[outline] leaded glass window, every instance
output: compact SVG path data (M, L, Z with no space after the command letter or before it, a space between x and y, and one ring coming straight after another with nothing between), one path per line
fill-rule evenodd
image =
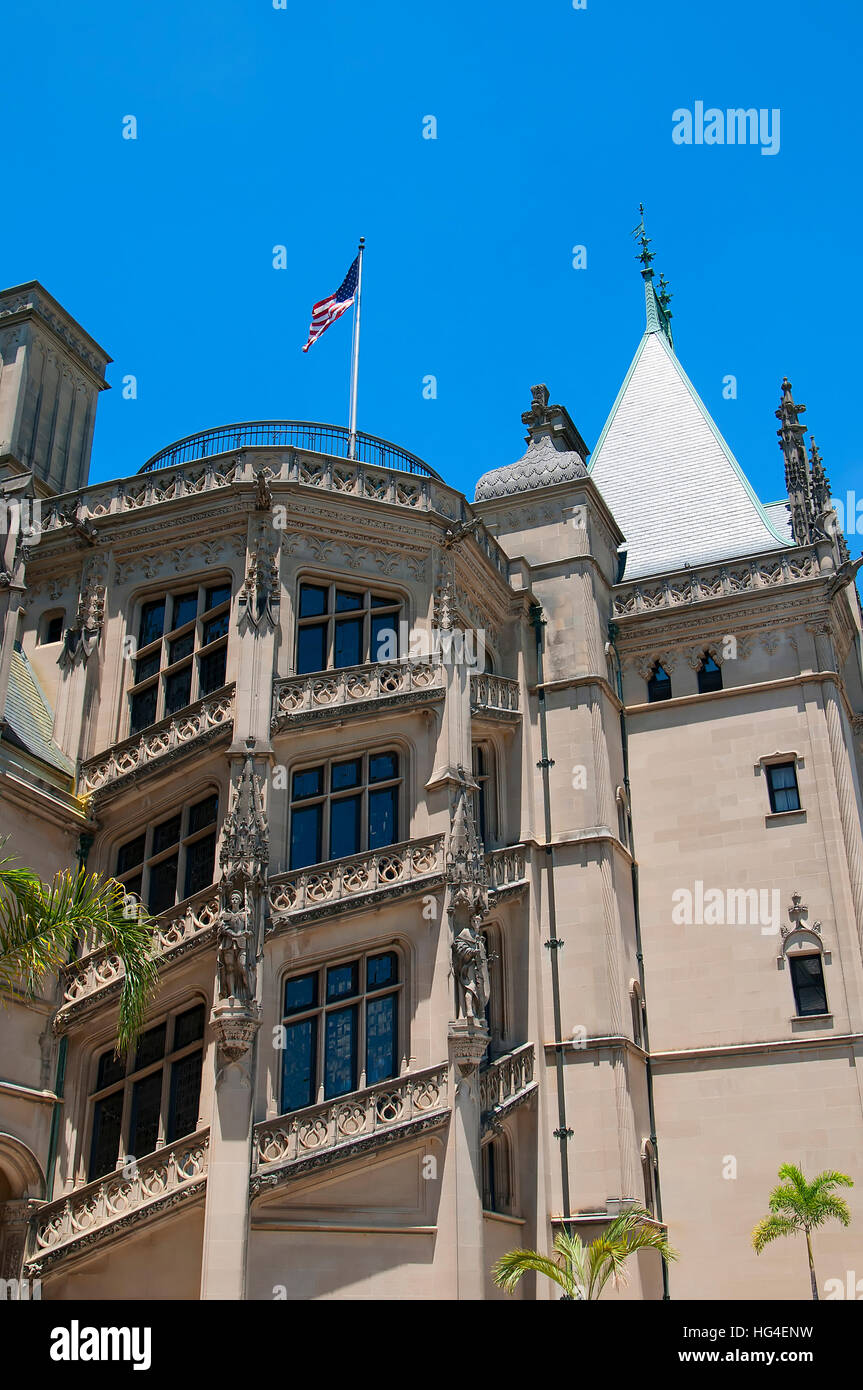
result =
M284 985L282 1097L282 1114L346 1094L398 1075L399 1065L399 953L388 951L360 956L287 978Z
M192 896L213 882L218 806L218 794L209 793L168 816L157 820L142 833L125 842L118 850L116 875L130 894L140 898L153 916L167 911L179 901Z
M88 1169L88 1182L109 1173L129 1157L139 1158L196 1130L198 1124L205 1018L205 1005L197 1004L176 1012L143 1032L125 1060L116 1057L112 1047L102 1052L95 1061L91 1109L92 1119Z
M174 591L141 604L138 618L137 647L132 663L132 683L129 693L129 734L134 734L221 688L225 684L228 628L230 616L231 585L222 582Z
M399 626L402 605L400 598L366 589L355 589L339 584L308 580L300 583L297 622L297 675L375 662L395 660L399 654Z
M290 868L297 869L394 844L399 840L399 812L401 777L398 753L387 751L359 755L348 759L335 759L325 764L295 771L291 781Z

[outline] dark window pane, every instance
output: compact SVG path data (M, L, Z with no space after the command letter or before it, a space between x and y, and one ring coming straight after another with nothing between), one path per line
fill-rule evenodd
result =
M335 638L333 663L336 668L358 665L363 661L362 642L363 619L350 619L337 622L335 626Z
M132 1090L132 1099L129 1144L129 1153L137 1158L150 1153L156 1148L158 1138L162 1084L162 1073L161 1069L134 1083Z
M147 656L138 660L135 665L135 683L138 684L155 674L160 669L161 655L161 645Z
M214 878L215 832L187 846L184 893L184 897L189 897L211 884Z
M359 853L361 849L361 795L337 798L331 801L330 820L330 842L329 859L335 859Z
M165 681L165 717L190 704L192 669L191 663L179 671L167 677Z
M370 660L374 662L395 660L398 656L398 638L397 615L388 615L371 618L371 641Z
M281 1108L284 1113L311 1105L316 1100L316 1058L317 1016L286 1026L286 1044L283 1063L282 1096Z
M350 761L333 764L331 770L331 790L336 791L361 786L361 762L358 758Z
M698 671L698 688L700 694L722 689L722 676L721 669L713 658L709 654L704 657Z
M335 607L337 612L342 612L355 610L363 608L363 595L361 594L337 589Z
M190 630L179 638L174 640L169 643L169 664L173 664L191 654L194 649L194 630Z
M195 1131L198 1119L202 1062L202 1051L197 1051L174 1063L171 1069L169 1116L167 1138L169 1143Z
M202 697L222 687L225 683L227 645L218 649L199 658L199 696Z
M167 1026L164 1022L148 1030L140 1036L136 1049L134 1069L139 1070L161 1059L165 1054L166 1031Z
M396 1075L396 995L386 995L368 1002L366 1008L367 1043L366 1070L366 1084L371 1085Z
M202 645L206 645L226 635L229 629L229 611L228 610L203 624L203 638Z
M327 990L326 997L328 1003L355 996L359 990L359 969L357 961L328 968L327 973Z
M369 760L369 781L373 783L391 779L398 776L398 756L393 753L384 753L371 756Z
M197 591L181 594L173 597L172 629L177 629L196 617L198 600Z
M125 1073L125 1059L115 1057L113 1048L102 1053L99 1059L95 1090L99 1091L124 1079Z
M134 734L154 723L156 718L157 698L157 687L155 684L134 695L131 700L130 725L130 732Z
M178 842L180 838L181 820L181 814L177 814L156 826L153 831L152 854L157 855Z
M203 1005L197 1005L175 1017L173 1050L176 1051L204 1037L205 1009Z
M398 788L394 786L382 790L370 791L369 796L369 850L396 843L398 834Z
M821 957L816 955L802 957L789 955L789 961L796 1005L798 1015L822 1014L827 1012L827 1005Z
M192 834L201 829L216 822L218 803L218 796L213 794L194 804L189 810L189 833Z
M398 958L396 952L389 952L378 956L370 957L367 962L367 990L378 989L397 982L398 976Z
M399 603L399 600L390 596L378 594L371 594L371 608L379 608L385 606L394 606Z
M139 647L145 647L163 635L165 608L165 599L155 601L146 603L142 606L139 633Z
M142 873L140 872L124 880L124 887L128 895L135 895L140 899L142 888Z
M300 628L298 633L297 656L297 674L303 674L323 670L326 666L326 652L327 630L326 625L315 625Z
M176 886L178 862L177 855L152 866L151 865L147 898L147 905L152 915L158 915L174 905L176 900Z
M60 615L51 618L46 622L45 630L44 643L49 644L58 642L62 640L64 627L64 617Z
M327 610L327 603L328 589L307 584L302 584L300 589L299 618L318 616L325 614Z
M356 1089L357 1019L357 1007L355 1005L345 1009L335 1010L327 1013L325 1022L326 1042L324 1090L326 1100L341 1095Z
M771 808L772 812L792 811L801 809L794 763L768 766L767 773Z
M211 587L206 590L205 605L205 611L208 611L227 601L230 597L231 593L231 588L230 584L221 584L216 586Z
M298 869L321 862L322 806L318 804L313 806L293 809L291 820L291 854L290 865L291 869Z
M292 785L292 799L297 800L321 794L323 790L323 768L317 766L316 768L304 769L294 773Z
M123 1102L123 1092L121 1090L95 1103L88 1180L92 1181L114 1170L119 1156Z
M648 682L648 702L656 702L671 698L671 681L667 673L661 665L657 664Z
M146 839L145 835L141 835L121 846L118 852L116 874L121 874L143 862L145 850Z
M286 981L285 988L285 1002L284 1007L285 1015L303 1011L317 1004L317 972L293 978Z

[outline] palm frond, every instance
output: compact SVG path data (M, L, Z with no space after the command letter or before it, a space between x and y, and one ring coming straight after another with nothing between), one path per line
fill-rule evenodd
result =
M756 1254L760 1254L767 1244L780 1237L796 1233L802 1230L802 1225L799 1221L780 1215L775 1214L764 1218L757 1224L752 1233L752 1241Z
M502 1256L491 1269L495 1283L510 1293L514 1291L522 1277L527 1273L532 1271L542 1273L563 1289L571 1297L575 1296L572 1284L565 1271L558 1262L533 1250L515 1249Z

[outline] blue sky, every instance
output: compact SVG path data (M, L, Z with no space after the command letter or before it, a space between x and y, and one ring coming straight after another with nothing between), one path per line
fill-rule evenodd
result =
M643 329L643 292L631 232L643 199L656 262L672 284L676 348L687 371L764 501L783 494L774 412L785 372L804 402L836 493L863 488L858 414L861 216L859 79L863 7L853 0L818 6L786 0L728 0L707 7L688 0L591 0L578 12L569 0L408 3L404 0L289 0L281 11L268 0L150 0L144 5L5 1L0 26L4 54L4 186L10 193L0 242L3 285L38 278L114 357L97 422L92 479L129 475L159 448L195 430L243 419L276 418L347 422L350 332L347 315L303 355L311 304L340 285L361 234L367 238L358 426L418 453L470 496L479 473L519 457L531 384L545 380L593 448ZM708 107L780 108L781 146L775 157L751 147L675 145L671 112L700 100ZM120 385L126 374L137 376L138 400L123 400ZM587 247L587 269L572 269L572 246ZM272 269L276 244L288 247L288 269ZM437 400L422 399L423 377L437 377ZM122 139L122 120L137 117L138 140ZM421 138L426 115L437 118L437 140ZM737 377L737 400L721 397L727 374Z

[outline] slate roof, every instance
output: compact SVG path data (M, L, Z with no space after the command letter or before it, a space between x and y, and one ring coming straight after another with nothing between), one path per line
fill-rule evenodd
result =
M16 648L12 655L4 722L12 736L9 741L19 745L32 756L70 777L74 776L74 763L52 742L53 724L53 713L32 668L23 653Z
M625 580L793 545L782 503L772 503L769 512L761 505L738 463L679 362L655 312L651 313L652 285L647 282L648 325L599 440L589 471L625 536L627 548Z

